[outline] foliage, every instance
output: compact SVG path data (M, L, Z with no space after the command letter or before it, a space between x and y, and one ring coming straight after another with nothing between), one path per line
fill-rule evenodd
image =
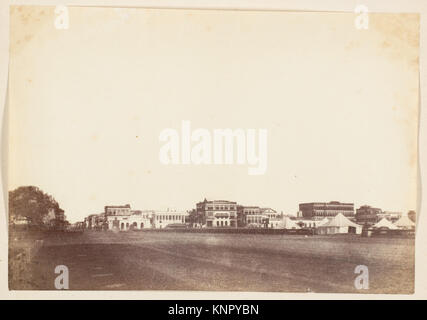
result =
M37 187L33 186L23 186L9 192L9 215L10 219L20 216L29 218L33 224L37 224L39 225L43 224L43 217L47 215L50 210L54 210L55 214L61 210L57 201L52 196L45 193Z

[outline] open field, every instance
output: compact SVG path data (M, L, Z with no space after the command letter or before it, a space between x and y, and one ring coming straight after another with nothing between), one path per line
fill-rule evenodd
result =
M307 292L412 293L414 288L414 239L390 238L363 238L352 235L320 236L275 235L181 233L173 232L104 232L60 233L45 235L43 245L30 261L27 269L32 271L20 278L26 278L26 284L10 281L10 289L54 290L55 266L64 264L69 270L69 285L71 290L195 290ZM369 290L355 290L354 281L357 276L354 272L356 265L366 265L369 270ZM22 239L13 238L11 242L11 247ZM33 236L41 240L42 235Z

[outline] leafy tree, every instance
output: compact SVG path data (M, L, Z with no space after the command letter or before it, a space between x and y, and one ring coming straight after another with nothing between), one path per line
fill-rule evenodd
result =
M23 186L9 192L9 216L11 220L14 217L20 216L29 218L33 224L37 224L39 225L43 224L43 217L48 214L49 211L53 209L55 214L61 210L58 203L52 196L45 193L37 187L33 186Z
M196 209L191 209L193 210L189 211L188 221L191 225L196 224L204 224L206 223L206 219L204 215L200 213L198 213Z

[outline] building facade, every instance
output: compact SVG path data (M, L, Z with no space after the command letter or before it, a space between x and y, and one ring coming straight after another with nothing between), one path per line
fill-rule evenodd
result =
M223 200L213 200L209 201L205 199L205 200L196 204L196 210L198 215L202 215L204 218L206 227L223 227L230 228L237 227L237 203L235 202Z
M122 230L120 231L132 230L152 228L152 224L151 215L146 214L136 215L129 215L112 215L106 216L107 230Z
M349 218L354 218L354 203L343 203L336 201L332 201L327 203L325 202L319 202L303 203L299 204L299 211L301 211L301 216L306 219L321 220L326 217L335 217L338 213L342 213L345 216Z
M255 227L255 226L259 227L263 225L267 222L264 215L263 215L260 207L254 206L242 206L242 216L243 226L251 226Z
M105 206L104 208L104 212L106 216L115 215L121 216L130 215L132 214L130 205L128 204L124 205L120 205L116 206L116 205Z
M376 216L378 216L378 220L380 220L383 218L385 218L393 223L400 219L402 216L402 212L401 212L383 211Z
M283 228L283 213L277 213L277 211L271 208L263 208L256 206L245 206L239 205L237 210L238 220L238 227L255 227L278 228Z
M378 222L379 216L377 215L381 214L382 210L378 208L374 208L367 205L363 205L365 206L362 206L356 210L356 222L359 224L366 224L370 225L374 224Z
M98 230L114 230L118 231L137 230L155 228L166 228L172 225L182 225L186 223L188 213L184 211L168 210L164 211L148 210L131 210L130 205L119 206L113 205L115 206L105 206L103 213L89 215L85 220L85 225L87 229Z
M262 211L267 220L267 226L268 228L277 229L282 229L285 227L284 222L284 216L282 213L278 213L276 210L269 208L262 208Z
M187 215L188 217L188 212L182 211L171 210L167 210L165 211L154 211L153 220L153 227L156 228L160 229L170 227L177 225L182 225L186 223Z

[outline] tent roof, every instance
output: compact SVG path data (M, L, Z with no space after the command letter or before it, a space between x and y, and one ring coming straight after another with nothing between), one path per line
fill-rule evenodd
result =
M382 218L379 222L374 225L373 227L376 228L386 227L390 229L397 229L397 226L395 225L390 221L385 218Z
M407 217L409 216L403 215L403 216L393 224L398 227L410 227L415 226L414 222Z
M285 220L285 228L288 229L292 228L299 229L300 229L300 226L293 220L288 217L286 217Z
M323 219L319 221L318 226L322 226L328 223L329 221L330 220L326 217L324 218Z
M347 218L341 213L339 213L331 220L329 222L322 225L319 227L350 227L357 227L361 228L363 226L357 225L359 224L354 223Z

